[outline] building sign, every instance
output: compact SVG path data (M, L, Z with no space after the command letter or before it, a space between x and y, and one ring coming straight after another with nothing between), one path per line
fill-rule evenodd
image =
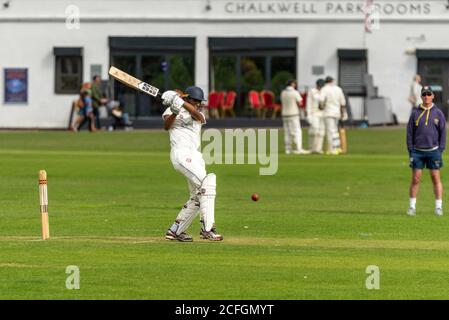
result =
M4 68L4 103L28 103L28 69L24 68Z
M285 0L281 1L242 1L228 1L224 3L224 10L226 14L241 15L279 15L324 16L336 16L340 15L349 16L359 16L364 14L366 9L366 1L362 0L356 1L292 1ZM373 12L383 16L387 16L430 15L432 7L431 3L426 1L374 1L373 8Z

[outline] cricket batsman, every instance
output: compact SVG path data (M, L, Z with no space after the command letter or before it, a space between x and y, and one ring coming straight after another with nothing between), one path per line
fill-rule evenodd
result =
M165 238L169 240L176 240L186 242L193 241L193 238L185 232L199 213L201 226L200 238L214 241L220 241L224 238L216 232L214 213L216 190L216 177L214 173L206 174L205 163L200 150L201 140L201 127L206 121L201 109L202 102L205 101L203 90L195 85L187 88L182 96L177 91L167 91L162 94L162 101L167 108L163 114L164 128L169 131L171 149L170 158L174 168L186 177L190 193L189 199L182 208L171 227L167 230Z

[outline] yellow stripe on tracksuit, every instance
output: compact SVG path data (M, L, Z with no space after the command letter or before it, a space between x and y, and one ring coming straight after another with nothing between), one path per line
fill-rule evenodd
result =
M420 120L426 112L427 110L426 120L425 125L427 126L428 125L428 121L430 113L430 111L433 107L435 105L433 105L429 108L428 109L424 108L422 104L420 106L421 109L422 107L423 111L418 118L415 123L417 127L418 125Z

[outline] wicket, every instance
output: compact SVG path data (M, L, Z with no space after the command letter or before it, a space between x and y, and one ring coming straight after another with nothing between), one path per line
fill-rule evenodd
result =
M42 239L45 240L49 238L50 237L49 230L48 208L48 204L47 181L47 174L45 170L40 170L39 173L39 189L40 203L40 207L42 227Z

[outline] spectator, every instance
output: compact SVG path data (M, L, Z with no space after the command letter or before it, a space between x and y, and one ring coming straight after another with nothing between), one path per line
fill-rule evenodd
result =
M319 108L320 100L320 90L324 87L325 83L324 79L320 79L316 81L316 87L310 89L307 95L306 112L307 116L307 120L310 124L309 131L309 147L312 153L323 154L323 145L325 133L325 129L324 116L323 111Z
M443 188L440 176L440 170L443 166L442 154L446 146L446 120L443 113L433 102L435 96L431 87L426 86L422 88L421 95L424 103L418 108L414 108L408 122L407 131L407 145L412 173L412 179L409 190L409 197L410 204L407 213L410 216L415 216L416 212L416 201L423 170L425 168L429 169L435 196L435 214L439 216L443 215L442 205L443 193Z
M79 128L81 123L82 123L87 119L89 119L90 129L91 133L96 131L95 124L95 117L93 113L92 101L91 94L91 88L89 83L89 86L85 86L81 89L78 116L74 124L71 128L73 131L77 132Z
M122 127L126 129L124 130L128 130L132 129L132 123L129 118L129 113L125 112L124 103L122 99L118 99L120 100L110 100L106 105L109 110L111 115L112 115L113 121L109 126L107 130L112 131L118 127Z
M412 106L412 110L419 107L423 102L421 95L422 86L421 83L421 76L417 74L415 76L411 85L410 91L409 102L410 102Z
M101 129L101 125L99 113L99 107L106 104L108 100L108 99L104 98L104 94L102 93L101 84L101 79L99 75L95 75L93 78L92 87L91 86L92 94L92 99L93 111L95 118L95 125L97 129Z
M282 114L284 130L285 152L287 155L292 153L297 154L309 154L310 152L302 148L302 134L300 122L299 109L301 105L302 99L300 94L297 90L297 84L296 80L290 80L287 82L287 86L281 93ZM296 150L292 150L293 141L296 146Z
M332 77L328 76L325 81L325 85L320 92L320 103L324 113L324 118L328 147L328 154L337 155L342 152L340 139L338 129L339 120L343 118L345 114L345 110L346 100L343 93L343 90L337 85Z

